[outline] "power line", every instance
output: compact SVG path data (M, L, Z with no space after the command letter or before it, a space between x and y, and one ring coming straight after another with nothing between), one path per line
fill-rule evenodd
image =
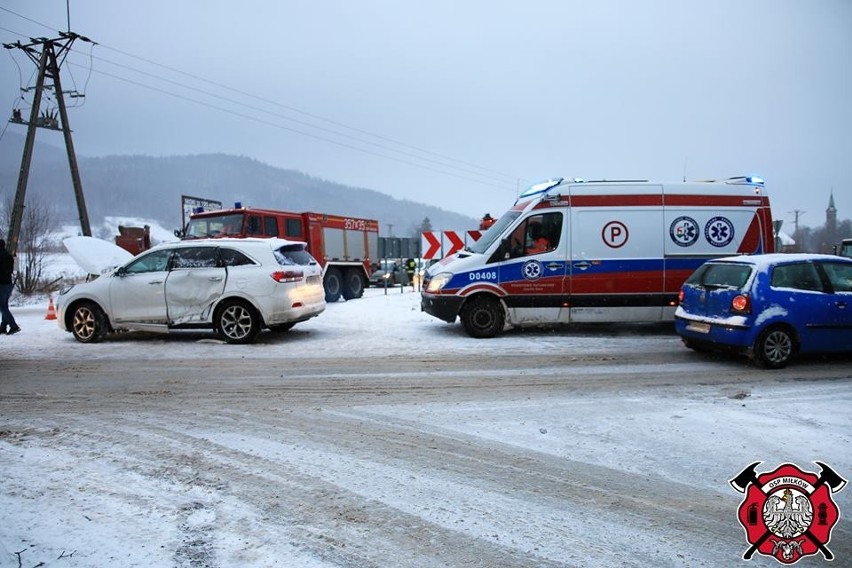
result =
M55 30L56 28L45 24L41 22L32 19L7 8L0 6L0 10L4 11L20 18L41 26L51 30Z
M278 129L287 131L364 153L391 160L401 163L471 182L506 189L511 189L506 186L496 186L492 183L460 175L384 154L307 132L279 124L272 123L266 118L261 118L229 109L183 95L175 93L123 77L102 71L95 70L94 72L127 83L212 109ZM76 65L70 61L68 65Z
M271 125L277 128L340 146L464 180L509 190L514 193L515 189L501 184L510 180L514 184L518 178L514 176L428 150L358 128L232 87L122 50L101 44L102 48L119 54L222 89L317 120L392 144L444 160L444 162L405 151L337 131L238 101L123 64L93 55L90 50L89 78L93 71L92 58L161 81L232 104L237 104L286 120L333 135L402 155L412 159L424 161L434 165L488 178L502 185L475 179L362 148L349 144L281 125ZM215 105L203 102L142 83L101 71L94 71L106 76L171 96L184 99L216 110L270 125L267 119L262 120ZM4 11L46 28L51 27L6 8L0 8ZM446 161L464 165L477 171L451 164Z
M320 126L276 112L207 91L117 62L93 55L92 58L141 75L153 79L222 101L263 113L267 117L272 116L323 132L392 152L439 166L492 179L496 182L504 184L506 180L490 175L481 173L465 168L443 162L378 143ZM122 80L125 80L118 76L101 71L97 71L98 73ZM153 88L145 83L133 82L135 84L149 88ZM320 136L319 139L329 142L337 143ZM164 94L175 95L167 91L158 90ZM387 157L383 154L373 153L374 155ZM302 135L302 131L290 130ZM504 185L497 185L494 187L509 187ZM217 106L215 110L223 110ZM71 62L70 65L77 66ZM194 99L187 99L196 102Z
M358 128L275 101L198 76L181 70L104 45L101 46L105 49L114 51L120 54L191 78L256 100L282 108L331 124L398 145L447 160L458 162L477 169L490 172L514 181L517 177L455 158L450 157L428 150Z

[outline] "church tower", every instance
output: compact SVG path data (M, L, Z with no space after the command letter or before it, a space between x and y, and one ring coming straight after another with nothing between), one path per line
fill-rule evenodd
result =
M837 208L836 210L833 194L833 189L831 190L828 208L826 210L825 232L825 236L827 243L835 243L837 239Z
M833 188L830 195L828 208L826 210L826 220L825 227L828 233L833 235L836 231L837 227L837 208L836 210L833 194Z

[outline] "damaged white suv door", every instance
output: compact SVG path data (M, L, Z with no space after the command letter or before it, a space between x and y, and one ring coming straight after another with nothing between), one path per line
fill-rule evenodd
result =
M210 246L183 248L175 248L171 261L171 269L168 273L165 288L165 299L167 314L170 325L177 325L207 321L210 317L210 313L215 303L222 295L225 289L227 274L226 268L220 260L216 247Z

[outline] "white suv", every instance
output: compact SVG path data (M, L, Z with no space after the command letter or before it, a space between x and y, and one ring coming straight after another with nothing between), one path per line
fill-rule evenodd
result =
M301 243L279 239L211 239L175 242L157 246L93 280L61 291L56 303L58 324L82 343L97 342L110 332L124 330L163 332L179 329L213 329L229 343L250 343L263 328L284 331L298 323L319 315L325 308L322 269ZM65 244L81 265L88 264L79 260L79 251L85 247L69 245L70 238Z

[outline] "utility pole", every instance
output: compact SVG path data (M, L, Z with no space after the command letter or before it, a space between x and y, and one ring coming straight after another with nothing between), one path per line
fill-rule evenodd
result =
M63 131L82 233L87 236L91 236L91 230L70 129L65 101L60 78L60 67L75 40L93 43L89 38L70 32L59 32L60 37L53 39L41 38L31 39L30 44L23 44L19 41L12 44L2 44L7 49L20 49L38 66L38 75L34 89L33 101L28 122L24 120L19 110L15 109L10 122L17 124L25 124L28 128L21 163L18 182L7 239L7 248L12 255L16 254L25 203L25 197L31 164L36 128L40 128ZM42 100L45 89L53 90L59 113L58 120L55 110L41 111ZM83 96L73 91L72 96Z
M800 210L795 210L790 212L794 215L794 237L796 241L796 251L801 252L801 247L799 231L799 218L807 212Z

